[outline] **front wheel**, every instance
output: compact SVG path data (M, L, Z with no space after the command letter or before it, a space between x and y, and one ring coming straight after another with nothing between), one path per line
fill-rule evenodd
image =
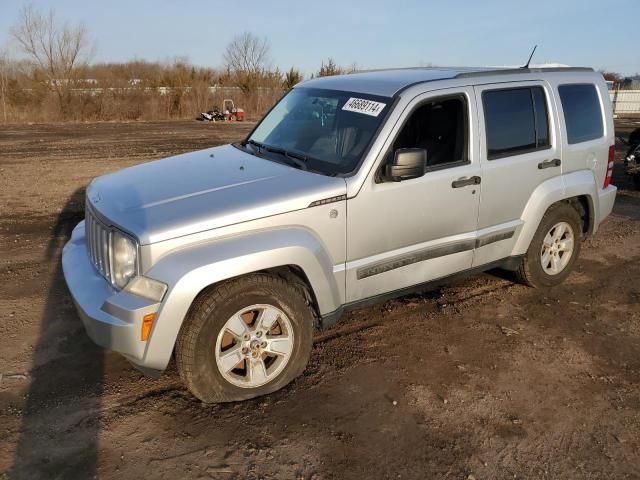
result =
M519 281L532 287L547 287L554 286L562 282L569 274L579 254L581 242L581 219L577 210L567 203L562 203L553 206L545 213L526 253L515 273Z
M181 330L176 347L176 363L181 377L193 394L203 402L220 402L244 400L266 394L280 389L302 373L308 361L312 345L314 316L304 294L297 285L289 283L278 277L262 274L257 274L225 282L201 296L191 310Z

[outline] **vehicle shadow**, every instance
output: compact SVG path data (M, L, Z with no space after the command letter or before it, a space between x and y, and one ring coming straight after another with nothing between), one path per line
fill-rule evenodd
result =
M104 353L92 344L85 333L64 281L60 256L63 247L70 237L74 226L84 218L84 189L78 189L69 198L53 225L43 258L44 267L50 272L49 290L46 294L38 338L33 349L31 370L29 374L30 382L22 413L22 421L12 467L8 478L94 478L97 471L98 434L100 426L99 417L103 387Z

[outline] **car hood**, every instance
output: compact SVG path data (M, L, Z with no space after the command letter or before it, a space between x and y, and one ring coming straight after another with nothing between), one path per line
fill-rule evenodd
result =
M229 225L305 208L313 201L346 194L345 180L304 171L251 155L231 145L226 145L172 157L132 167L94 179L87 189L87 201L103 220L135 236L141 244L148 244Z

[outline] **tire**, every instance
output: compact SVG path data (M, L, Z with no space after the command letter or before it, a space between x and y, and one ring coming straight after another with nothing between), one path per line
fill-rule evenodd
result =
M253 274L223 283L200 295L194 303L181 328L176 346L176 363L180 376L194 396L206 403L215 403L246 400L273 392L285 386L302 373L308 361L312 347L314 318L312 310L301 287L277 277L265 274ZM277 342L288 345L289 353L270 356ZM233 370L227 370L223 365L231 356L242 358ZM271 318L276 318L271 329L258 339L259 323L265 327ZM238 318L244 319L245 327L236 327ZM261 384L257 381L259 370L265 383ZM244 335L237 335L230 329L244 331ZM234 344L223 351L224 342ZM249 365L259 365L263 367L256 370ZM264 348L253 344L261 341ZM246 339L246 335L250 335L252 340Z
M535 288L550 287L560 284L570 273L579 255L582 236L582 221L578 212L574 207L567 203L559 203L550 207L544 215L525 255L515 273L519 282ZM556 251L558 265L564 264L560 271L552 273L553 268L545 269L542 262L551 257L543 257L545 237L552 232L552 228L561 224L565 228L570 228L573 241L573 247L569 257L565 260L566 252ZM558 241L558 245L566 245L563 241L569 239L568 234ZM553 231L560 233L560 229Z

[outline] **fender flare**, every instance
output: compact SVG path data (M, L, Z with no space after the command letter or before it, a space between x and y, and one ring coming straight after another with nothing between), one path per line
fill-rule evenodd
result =
M319 240L308 230L298 227L294 227L252 233L189 246L165 256L144 275L163 282L169 287L151 333L145 353L145 366L163 371L169 362L179 331L193 301L203 289L218 282L265 269L294 264L305 273L315 296L321 314L333 311L341 305L344 292L339 286L334 275L333 262Z
M599 212L598 197L596 186L597 182L591 170L580 170L549 179L542 183L534 190L525 207L522 214L523 226L512 251L513 256L522 255L526 253L541 221L550 206L557 202L580 196L587 196L589 207L589 217L592 223L592 233L596 232L600 219L595 216Z

